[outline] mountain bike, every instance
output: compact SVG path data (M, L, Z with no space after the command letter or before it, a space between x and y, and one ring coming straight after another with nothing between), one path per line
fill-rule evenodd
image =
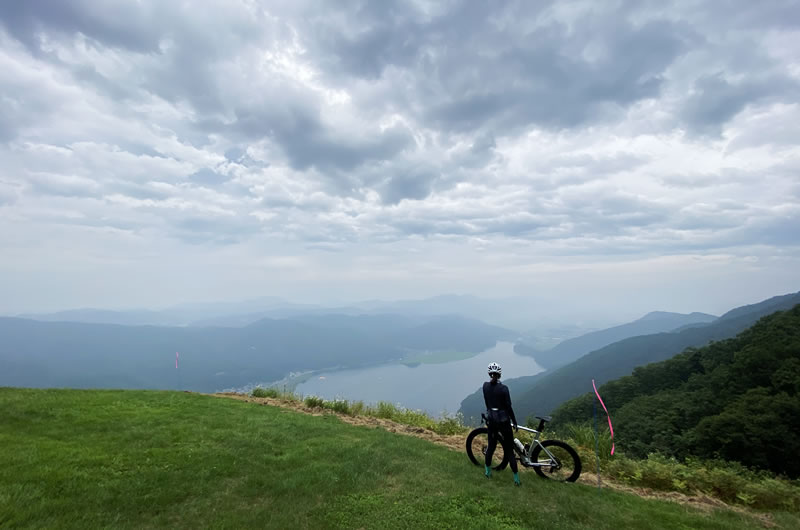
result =
M575 482L580 475L582 467L580 458L576 451L568 444L559 440L539 440L546 422L552 420L551 416L536 416L540 421L538 429L533 429L519 425L517 429L534 435L532 441L524 444L515 437L513 441L514 454L510 455L505 454L502 443L502 437L498 432L498 441L492 460L492 467L496 470L502 470L509 464L509 457L517 458L522 466L532 468L541 477L564 482ZM476 465L485 466L485 457L488 447L488 427L478 427L469 434L466 441L466 451L471 461ZM482 423L488 423L486 415L482 413Z

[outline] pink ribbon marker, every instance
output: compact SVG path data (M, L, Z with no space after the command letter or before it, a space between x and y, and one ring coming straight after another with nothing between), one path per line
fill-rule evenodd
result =
M178 352L176 352L175 365L176 369L178 369L178 360L179 356Z
M613 455L615 450L615 445L613 441L614 434L611 420L607 409L604 403L597 390L594 379L592 379L592 383L594 391L607 415L608 422L612 441L611 455Z

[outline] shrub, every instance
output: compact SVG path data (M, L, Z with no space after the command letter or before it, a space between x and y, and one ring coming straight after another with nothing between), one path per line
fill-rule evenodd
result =
M314 408L323 408L325 404L324 400L322 398L315 396L308 396L304 398L304 403L307 407Z
M264 398L275 398L279 397L279 393L276 389L272 388L265 389L260 387L254 388L251 394L253 397Z
M335 399L335 400L324 403L324 406L336 412L344 414L350 414L351 410L348 401L343 399Z
M436 429L437 422L425 413L418 410L405 409L388 402L380 401L375 408L368 408L366 413L367 415L390 420L406 425L420 427L432 430Z
M598 455L602 463L612 458L611 454L612 442L609 429L600 427L596 435L593 425L588 423L578 425L570 425L561 430L567 431L564 437L572 445L576 448L581 455L590 454L593 462ZM546 438L561 438L560 433L548 433Z
M394 418L398 414L398 409L393 403L381 401L377 403L377 408L374 415L379 418L390 419Z
M397 411L396 416L392 418L395 421L408 425L427 429L434 430L436 422L425 413L421 411L417 410L404 409L398 408Z
M451 416L446 413L443 413L442 417L439 421L435 423L433 430L438 434L447 435L462 434L467 430L463 422L463 415L459 413Z
M362 415L366 413L365 406L363 401L357 401L350 404L350 411L351 415L356 416Z
M742 494L748 496L752 501L752 505L761 509L782 509L794 512L800 511L800 489L797 484L793 485L785 480L780 480L773 478L765 478L757 482L747 482L744 487ZM737 495L737 497L743 500L741 496Z

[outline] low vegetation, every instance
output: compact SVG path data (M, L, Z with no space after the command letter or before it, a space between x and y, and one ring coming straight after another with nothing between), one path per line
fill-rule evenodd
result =
M260 387L256 387L252 392L252 396L260 398L277 398L280 394L278 390L273 388L269 388L265 389Z
M142 391L33 390L0 388L0 527L5 528L314 528L501 528L602 529L637 528L751 529L764 519L725 509L703 511L671 502L642 499L634 495L577 484L552 483L524 471L522 488L513 488L510 471L498 472L490 482L464 455L413 437L395 435L384 430L343 424L334 414L314 416L279 408L189 393ZM800 517L779 508L769 515L774 526L797 529Z
M353 416L361 416L381 418L391 420L401 424L427 429L442 435L464 434L469 430L464 425L460 415L444 415L438 419L433 418L423 411L407 409L389 402L380 401L375 405L368 405L361 401L350 401L343 399L326 400L316 396L307 396L302 399L293 393L284 393L282 398L291 401L302 401L307 407L330 410L342 414ZM273 396L257 396L254 390L252 396L257 397L275 397Z
M645 458L632 458L617 450L614 456L609 455L612 445L608 429L598 429L597 439L593 426L587 424L566 426L560 430L564 438L578 450L586 471L596 473L598 468L603 479L627 485L660 491L709 496L730 504L762 510L783 510L795 513L800 512L800 481L788 479L768 472L750 469L739 463L720 460L703 460L696 458L689 458L682 462L673 457L667 457L657 453L651 453Z

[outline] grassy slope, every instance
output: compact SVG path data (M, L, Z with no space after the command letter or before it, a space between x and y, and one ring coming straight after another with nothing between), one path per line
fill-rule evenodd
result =
M682 506L574 484L554 484L523 473L523 488L513 488L509 471L499 473L489 482L463 455L420 440L379 430L345 425L333 416L314 417L276 408L200 395L168 392L0 389L0 527L140 528L144 527L197 528L289 527L496 528L531 527L564 528L753 528L754 520L729 511L707 515ZM787 527L799 521L781 517Z

